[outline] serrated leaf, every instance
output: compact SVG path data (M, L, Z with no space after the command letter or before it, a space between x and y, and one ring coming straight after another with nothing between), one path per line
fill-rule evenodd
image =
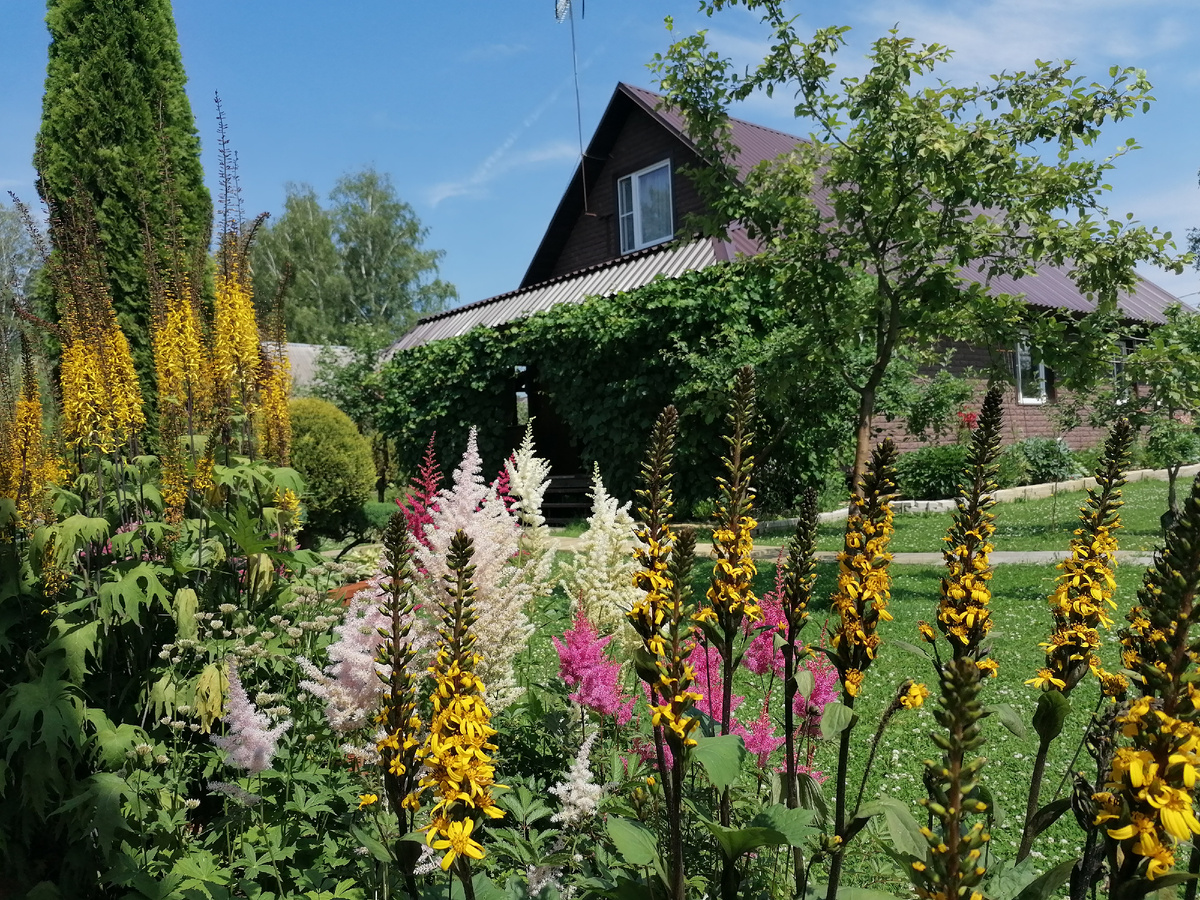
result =
M96 656L100 621L93 619L89 621L70 623L59 617L50 626L52 639L39 655L44 659L48 659L54 652L62 653L67 670L75 684L81 684L87 673L87 658Z
M81 811L72 818L82 819L87 824L80 831L94 833L95 839L102 852L106 853L112 848L120 832L132 832L121 811L125 799L135 796L135 791L116 773L100 772L89 776L83 784L81 791L55 811L55 815L62 815L77 809Z
M985 896L990 900L1014 900L1037 876L1035 861L1031 856L1016 864L1009 860L1002 860L990 867L988 878L985 884Z
M0 697L0 743L6 747L5 760L10 762L15 752L24 746L44 745L44 753L53 759L61 756L59 745L76 745L83 740L83 702L70 684L60 679L47 666L37 681L18 682Z
M743 739L737 735L722 735L722 736L698 738L696 745L691 752L691 759L702 766L711 784L720 791L725 790L736 780L741 771L743 761L747 754Z
M907 805L898 799L891 797L880 797L860 807L857 819L863 819L878 815L883 816L893 846L899 854L921 860L925 859L928 843L921 833L920 826L913 817Z
M1016 737L1023 740L1027 737L1028 731L1022 718L1010 704L1006 703L990 704L984 708L988 713L996 716L999 722Z

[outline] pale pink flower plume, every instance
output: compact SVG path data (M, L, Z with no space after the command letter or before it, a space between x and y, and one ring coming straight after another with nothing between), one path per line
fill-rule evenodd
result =
M227 733L225 737L211 736L212 743L226 752L225 763L244 769L251 775L269 769L277 748L278 739L293 725L288 719L272 727L268 717L256 709L246 692L239 678L235 664L230 662L228 666L228 704L224 717Z

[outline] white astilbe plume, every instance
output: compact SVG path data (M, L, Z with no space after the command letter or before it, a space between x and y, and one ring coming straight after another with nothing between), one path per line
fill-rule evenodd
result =
M526 428L521 444L514 457L505 463L509 481L509 492L516 500L517 515L521 523L528 531L526 546L530 549L545 544L548 534L542 510L543 497L549 484L550 464L535 454L531 423Z
M590 495L592 499L592 515L587 519L588 529L580 536L573 558L564 565L563 585L575 609L581 608L600 634L621 634L627 623L626 614L642 592L632 584L637 565L630 548L635 538L634 523L629 511L630 503L621 504L606 492L597 464L594 468Z
M378 663L376 657L383 639L379 630L391 624L381 610L387 579L378 575L370 580L368 587L355 593L346 606L341 623L334 628L334 639L327 651L329 663L323 671L306 658L300 656L297 661L307 678L300 682L300 687L325 702L325 715L333 731L343 733L358 730L368 724L381 699L386 679L390 678L390 667ZM426 617L414 614L409 640L418 653L413 665L415 671L424 674L428 649L433 646L436 636L432 625ZM380 568L387 567L386 553L380 559Z
M424 531L430 545L416 547L416 559L428 576L419 583L420 594L439 604L449 599L444 578L448 573L446 555L455 531L461 528L473 541L474 584L476 588L475 608L479 616L474 628L481 660L476 672L484 684L486 700L494 711L511 704L519 694L513 670L513 659L524 648L533 629L524 610L535 598L549 591L549 552L536 555L522 565L513 562L520 549L520 524L491 486L484 482L475 431L472 427L462 461L453 473L451 486L438 492L438 507Z
M603 786L594 783L590 767L590 753L599 731L594 729L585 739L568 773L568 781L549 787L549 792L558 797L561 803L561 810L552 816L552 821L573 828L594 817L603 794Z
M272 727L269 718L255 707L243 687L235 664L231 661L228 665L228 705L223 718L228 733L223 737L211 736L212 743L226 752L225 763L244 769L251 775L269 769L277 748L278 739L293 725L288 719Z

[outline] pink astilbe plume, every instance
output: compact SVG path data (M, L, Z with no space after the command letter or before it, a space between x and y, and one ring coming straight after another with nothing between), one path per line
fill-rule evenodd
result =
M808 736L814 737L820 734L820 724L826 707L839 697L838 677L836 668L823 653L815 653L804 661L803 667L813 675L814 685L810 695L806 697L798 691L794 699L793 708L798 724L798 730Z
M718 651L706 643L698 643L691 654L690 660L696 673L696 688L704 695L696 704L696 708L712 718L716 723L720 723L722 716L721 706L723 693L722 660ZM744 702L744 696L733 694L731 698L731 722L730 729L731 733L740 734L740 726L732 716Z
M492 485L497 495L504 504L506 510L511 513L516 502L516 498L512 495L511 486L510 469L515 460L515 456L511 455L501 468L496 479Z
M759 767L765 768L771 755L784 743L784 737L782 733L776 734L774 730L774 724L770 716L770 694L764 700L759 717L746 728L742 733L743 738L747 751L755 756Z
M404 500L397 499L396 503L402 508L408 527L408 533L424 546L428 546L425 530L432 520L432 513L437 511L437 496L443 477L437 462L434 450L434 442L437 435L433 432L417 473L406 493Z
M763 615L762 621L753 624L747 617L743 626L747 634L754 634L753 638L743 657L743 663L748 670L761 676L772 672L781 679L784 674L784 661L782 649L775 645L775 635L785 633L786 623L782 601L784 586L785 571L783 567L784 557L781 552L776 569L775 589L762 595L760 605Z
M563 633L563 640L551 638L560 659L560 676L568 686L577 689L570 696L571 700L602 715L614 715L620 725L624 725L630 720L635 700L622 694L619 679L621 665L607 658L605 649L612 640L612 636L600 637L581 609L576 612L572 629Z
M228 703L224 718L227 734L223 737L211 736L212 743L226 752L225 763L244 769L250 774L256 774L269 768L276 752L278 739L293 725L288 719L272 727L268 717L256 709L246 692L238 675L236 665L231 661L228 665Z

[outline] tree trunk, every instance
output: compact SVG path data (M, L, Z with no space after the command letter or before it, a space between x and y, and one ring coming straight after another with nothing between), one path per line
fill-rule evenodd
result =
M855 452L850 489L853 494L858 495L860 491L860 484L871 454L873 417L876 395L875 385L870 383L861 390L857 413Z

